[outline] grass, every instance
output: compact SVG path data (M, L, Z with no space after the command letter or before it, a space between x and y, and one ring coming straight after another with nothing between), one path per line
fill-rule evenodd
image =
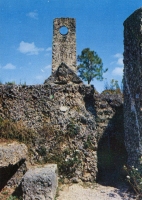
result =
M36 136L35 132L31 129L27 128L24 126L22 121L14 122L8 119L4 119L0 118L0 136L1 140L3 138L9 140L16 140L20 142L22 142L26 144L28 144L32 142L32 141Z
M10 195L6 200L22 200L22 196L20 199L18 197Z
M76 135L80 133L80 128L75 124L73 122L69 122L67 126L67 130L63 132L63 131L60 130L55 128L54 126L46 124L36 132L33 130L29 128L25 127L22 121L13 122L12 120L0 118L0 139L13 140L15 140L26 144L29 150L29 154L34 156L34 151L32 151L36 143L38 148L36 148L36 152L38 153L38 157L36 158L35 163L42 164L51 163L55 163L58 165L59 173L69 178L74 176L75 169L80 162L79 158L80 156L78 152L76 150L71 144L70 139L76 137ZM45 143L48 141L49 144L54 144L54 146L45 146ZM66 148L61 148L64 143L66 144Z

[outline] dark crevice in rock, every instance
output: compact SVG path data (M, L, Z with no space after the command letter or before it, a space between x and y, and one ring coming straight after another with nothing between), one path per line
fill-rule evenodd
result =
M7 167L0 168L0 191L7 185L14 185L17 184L13 182L15 181L14 179L10 181L10 180L15 174L18 170L23 164L25 161L24 159L22 160L21 161L14 165L10 165Z
M18 188L17 186L15 190L12 194L13 197L17 197L19 200L23 195L22 187L21 182L18 186Z
M114 186L116 187L117 186L119 182L123 181L123 166L126 164L127 160L127 154L124 142L124 136L123 107L121 106L117 108L115 114L111 120L109 122L103 134L98 143L98 149L97 153L98 157L98 174L97 178L98 182L104 185Z
M84 99L86 110L92 114L94 116L96 116L96 111L94 105L94 87L92 86L88 86L90 87L86 87L86 91Z

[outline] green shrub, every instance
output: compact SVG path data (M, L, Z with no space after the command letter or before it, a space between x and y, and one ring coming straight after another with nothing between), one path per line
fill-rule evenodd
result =
M22 200L22 197L18 197L10 195L6 200Z
M40 146L40 147L37 151L39 155L44 157L44 155L45 157L47 153L46 150L45 146Z
M59 168L61 173L66 175L70 178L73 177L76 167L80 164L81 160L80 162L80 155L78 151L76 150L70 150L68 155L70 156L68 158L67 155L65 156L61 163L61 165L59 165Z
M85 143L83 144L85 149L89 149L87 148L92 149L93 149L93 146L91 141L91 137L90 134L87 138L87 141L83 142Z
M73 122L70 122L67 126L67 133L70 138L74 138L75 136L79 134L80 130L79 126L75 125Z
M4 84L9 85L16 85L15 81L11 81L13 82L7 82Z
M142 198L142 165L139 169L137 168L133 167L135 166L129 167L124 166L124 168L126 171L128 175L126 176L127 180L132 187L136 193L137 195L137 199L141 200Z
M119 88L114 90L108 89L109 90L105 90L100 94L105 94L103 95L107 94L111 94L109 95L116 94L122 94L121 90Z
M101 93L104 94L122 94L123 92L123 87L124 86L120 87L117 80L113 79L110 81L110 85L106 80L105 85L105 90ZM123 82L120 84L123 85Z

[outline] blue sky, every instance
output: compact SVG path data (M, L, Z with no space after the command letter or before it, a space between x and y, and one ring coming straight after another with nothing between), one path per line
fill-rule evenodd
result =
M83 49L87 47L97 52L97 53L102 59L105 68L108 68L108 72L104 76L109 83L112 78L121 82L123 71L123 23L126 18L136 10L142 6L139 0L71 0L0 0L0 80L2 83L14 81L18 84L22 83L31 84L42 84L47 77L51 74L52 54L53 19L60 17L67 17L76 18L76 27L77 55L80 54ZM104 89L104 82L94 81L90 83L100 92Z

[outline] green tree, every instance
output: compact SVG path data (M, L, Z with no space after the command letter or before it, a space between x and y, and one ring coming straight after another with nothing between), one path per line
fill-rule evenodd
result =
M15 81L11 81L13 82L5 82L6 85L16 85Z
M106 94L118 94L123 93L123 89L122 91L117 80L113 79L112 80L111 78L110 83L109 85L108 81L106 81L104 87L104 91L101 93Z
M80 63L77 68L79 73L79 77L83 80L88 82L88 85L95 77L98 80L103 80L103 72L104 74L107 70L108 69L104 70L103 68L103 64L101 59L97 54L95 51L92 51L88 48L86 48L82 50L81 55L78 55L77 57L77 61Z
M115 90L120 89L119 85L117 80L113 79L110 81L110 90Z

